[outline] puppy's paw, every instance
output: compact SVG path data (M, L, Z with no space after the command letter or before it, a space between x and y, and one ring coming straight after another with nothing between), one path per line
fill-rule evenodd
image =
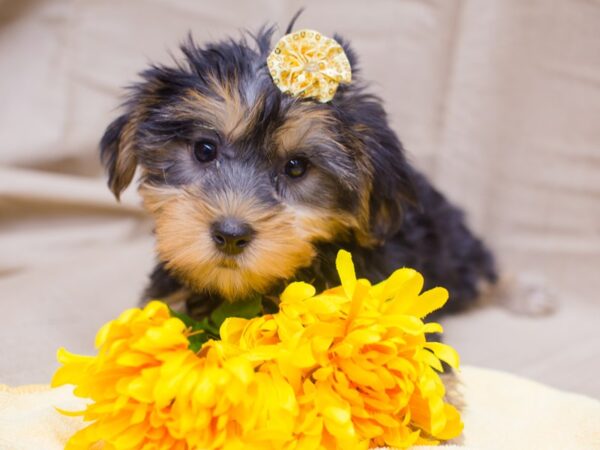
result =
M500 305L509 311L516 314L535 317L548 315L554 313L558 307L558 300L556 294L552 292L545 279L540 276L526 273L512 276L505 276L501 278L491 292L492 303Z
M466 406L463 393L463 385L457 373L449 367L446 367L444 373L440 375L446 390L445 401L454 406L460 413L464 412ZM457 437L446 442L447 445L460 445L464 443L464 438L462 434Z

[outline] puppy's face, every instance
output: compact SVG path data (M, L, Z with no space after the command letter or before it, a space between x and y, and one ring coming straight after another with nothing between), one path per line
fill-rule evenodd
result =
M316 243L357 241L364 246L373 245L397 230L403 201L411 196L410 175L400 144L387 124L385 114L377 99L366 94L356 85L340 89L331 103L323 104L282 95L272 82L265 63L270 47L270 31L257 35L255 49L243 41L212 45L202 50L190 41L182 47L186 59L174 67L155 66L142 74L144 81L133 88L124 114L110 125L101 143L102 157L110 175L109 184L116 196L130 183L138 165L141 169L140 190L145 206L154 218L158 253L165 266L183 282L196 291L212 291L232 300L256 292L265 292L278 281L291 278L298 269L312 264Z

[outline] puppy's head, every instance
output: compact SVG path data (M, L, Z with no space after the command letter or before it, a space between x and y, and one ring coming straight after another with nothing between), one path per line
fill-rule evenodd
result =
M109 185L116 197L130 184L139 165L141 172L140 190L146 208L155 219L158 256L170 271L193 289L216 292L230 299L242 297L254 291L265 292L276 282L289 278L300 268L309 265L314 257L316 243L357 241L364 246L376 245L398 229L403 205L413 197L409 169L399 141L390 129L380 100L364 92L359 80L340 88L332 101L324 104L283 95L274 84L265 65L271 46L271 29L258 33L253 42L229 41L200 47L190 40L182 46L183 60L171 66L154 66L142 73L143 81L131 88L124 114L109 126L101 142L101 156L109 175ZM348 46L336 37L343 45L356 75L355 58Z

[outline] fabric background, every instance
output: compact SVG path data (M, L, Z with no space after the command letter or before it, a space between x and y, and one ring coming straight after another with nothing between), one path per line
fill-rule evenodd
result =
M118 205L107 190L98 161L97 141L116 114L123 90L150 61L167 62L190 29L199 42L239 35L239 28L254 30L267 21L285 26L299 6L307 7L297 26L317 29L329 36L336 30L350 39L361 59L362 74L385 100L394 127L408 149L411 158L451 199L466 209L470 223L494 249L507 272L544 275L548 289L559 294L560 312L545 318L518 317L496 307L484 308L446 320L446 340L457 347L466 363L511 371L561 388L600 397L599 281L600 253L600 2L593 0L371 0L303 1L85 0L0 0L0 296L0 383L46 383L55 368L55 349L62 345L76 352L92 352L93 336L100 325L137 301L153 262L152 226L141 209L133 188Z

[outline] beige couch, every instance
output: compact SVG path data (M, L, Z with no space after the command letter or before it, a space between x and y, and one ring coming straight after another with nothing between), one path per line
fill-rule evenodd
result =
M151 226L138 205L135 192L128 192L122 205L115 203L105 185L95 148L106 124L115 117L122 86L136 79L136 73L150 61L165 61L190 29L199 42L238 34L237 28L255 29L266 21L284 25L300 5L308 6L298 24L330 34L337 30L351 39L361 58L364 77L373 80L373 90L385 99L394 125L414 160L451 198L467 210L471 225L487 239L509 272L545 275L549 289L560 294L560 312L545 318L518 317L494 306L446 320L447 340L459 349L465 363L510 371L561 388L599 397L600 343L599 323L600 213L600 3L592 0L460 0L218 1L0 0L0 293L3 297L0 318L0 384L45 383L55 368L54 352L61 344L76 352L91 352L94 333L100 325L137 300L153 261Z

